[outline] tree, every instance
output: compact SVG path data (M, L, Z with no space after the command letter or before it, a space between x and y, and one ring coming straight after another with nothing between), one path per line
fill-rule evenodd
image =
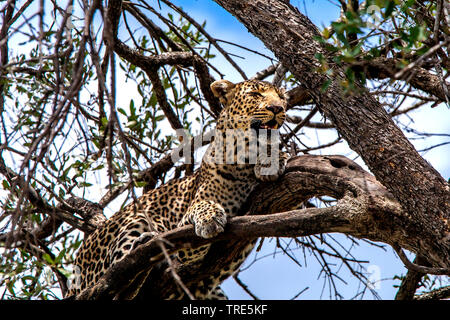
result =
M231 13L274 54L266 68L254 75L254 79L267 79L288 89L288 123L281 133L284 147L292 156L286 174L277 182L259 185L241 211L243 216L232 219L225 233L211 240L197 239L189 226L171 231L163 237L172 243L168 254L187 241L194 247L213 241L210 262L186 269L183 265L169 265L173 273L165 273L168 261L163 258L155 262L154 271L160 281L144 286L140 298L158 297L179 287L180 283L188 287L228 262L250 238L276 237L280 248L288 257L294 244L318 256L335 297L341 297L334 283L339 278L328 259L338 259L363 286L363 291L372 290L362 263L343 248L337 248L326 234L336 232L348 235L352 241L378 241L392 246L408 269L397 294L397 299L411 299L420 285L436 290L435 279L450 273L450 193L448 183L416 150L405 135L413 129L398 122L397 118L419 108L442 108L449 104L448 81L449 7L446 1L340 1L341 17L321 31L289 1L215 0L218 4ZM119 0L58 3L8 0L2 7L3 21L0 36L2 91L0 106L2 124L0 172L3 176L3 188L0 242L4 251L0 267L3 297L51 299L57 286L65 293L70 266L81 240L80 232L88 235L106 219L105 210L117 211L119 195L123 205L172 178L191 174L196 167L193 163L174 162L172 155L196 136L207 136L222 108L208 86L217 77L226 77L215 55L223 57L244 80L249 77L225 46L230 44L207 33L205 24L195 20L179 6L167 0L123 2ZM110 297L148 262L148 257L159 254L158 237L136 249L109 271L97 285L81 294L83 298ZM372 174L344 156L321 156L309 154L344 140L361 158ZM306 147L299 135L306 129L329 130L338 135L334 142ZM117 102L124 81L130 81L138 90L140 102L131 97L127 108ZM438 280L438 290L418 297L449 297L450 288ZM95 194L97 180L107 186L104 195ZM417 256L412 263L402 250L407 249ZM292 244L282 245L279 237L293 238ZM190 134L177 138L178 129L183 129ZM259 54L241 43L234 43L240 48ZM430 132L412 132L418 136L433 136ZM200 158L192 144L191 152L197 162ZM326 119L320 122L312 119L320 113ZM236 275L235 280L248 290Z

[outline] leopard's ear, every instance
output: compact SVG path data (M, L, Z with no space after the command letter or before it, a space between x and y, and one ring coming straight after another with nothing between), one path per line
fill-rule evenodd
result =
M219 80L213 82L210 87L215 97L217 97L221 103L225 106L231 101L234 95L234 89L236 85L233 83L227 80Z

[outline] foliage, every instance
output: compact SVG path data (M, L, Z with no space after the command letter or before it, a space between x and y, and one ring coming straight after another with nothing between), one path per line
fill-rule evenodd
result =
M435 50L434 46L440 43L445 49L445 39L448 35L448 30L442 20L442 6L437 5L439 1L413 1L370 0L360 4L358 1L340 2L343 4L340 18L322 31L322 36L319 40L324 44L325 48L334 55L333 61L338 65L344 65L346 78L341 83L349 92L356 90L355 82L367 83L367 72L364 68L364 62L373 60L380 57L388 57L395 58L396 65L399 69L403 69L431 50ZM320 71L332 75L334 67L326 65L325 60L319 53L317 58L323 63Z

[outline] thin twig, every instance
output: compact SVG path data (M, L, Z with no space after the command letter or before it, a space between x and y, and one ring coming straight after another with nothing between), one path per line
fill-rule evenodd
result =
M250 291L247 285L242 282L238 276L238 273L237 273L233 275L233 278L240 287L249 295L255 300L260 300L257 296Z

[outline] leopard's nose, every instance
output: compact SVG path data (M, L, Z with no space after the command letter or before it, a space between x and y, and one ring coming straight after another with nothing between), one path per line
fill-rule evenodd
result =
M275 114L277 114L283 111L285 109L282 106L278 105L270 105L266 107L266 109L274 113Z

